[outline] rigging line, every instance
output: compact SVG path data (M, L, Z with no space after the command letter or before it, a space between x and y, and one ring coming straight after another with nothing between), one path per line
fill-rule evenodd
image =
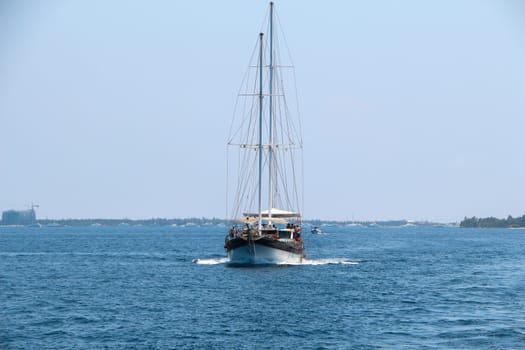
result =
M290 74L293 81L294 97L295 110L293 114L297 117L293 118L289 118L289 123L290 137L293 137L293 142L298 144L298 149L299 155L294 151L290 151L290 156L292 167L290 167L291 175L294 181L292 181L293 187L291 193L294 201L296 202L300 212L304 211L304 153L302 150L303 145L302 132L302 122L299 105L299 99L295 69L292 69ZM292 65L295 66L289 47L281 25L280 19L277 16L277 21L282 34L284 45L288 54L288 58ZM287 114L292 115L290 108L289 99L290 95L283 98L283 108L285 108ZM281 80L281 84L283 91L285 89L283 80ZM300 166L296 161L300 161ZM297 168L298 164L300 167L298 170ZM300 177L300 182L294 180L299 180Z
M246 107L249 99L244 98L242 103L243 107L242 112L238 112L239 99L248 95L258 95L254 93L257 91L257 85L259 85L259 76L254 71L254 79L251 78L251 70L247 69L244 75L243 80L239 89L234 110L234 114L230 128L230 137L229 141L232 142L234 138L238 135L243 128L246 123L247 118L242 116L250 115L250 112L248 112ZM259 41L257 41L255 45L250 58L250 62L254 61L256 51L257 51ZM256 104L254 100L250 99L252 102L251 108L252 112L256 107ZM234 132L234 127L236 119L240 119L238 126ZM243 94L242 91L253 91L253 94ZM250 82L254 83L251 89L248 88L248 83Z
M288 116L292 115L285 109L284 111L282 108L283 103L287 100L286 99L284 91L284 87L282 83L282 76L280 75L280 71L277 72L278 84L278 88L281 93L282 97L278 100L283 102L279 103L279 107L280 115ZM285 117L287 118L280 118L281 131L284 132L284 124L282 123L283 119L286 123L288 132L288 142L293 143L289 141L294 139L292 139L289 134L290 129L289 125L292 121L290 117ZM286 139L283 135L282 139L284 140Z
M240 87L239 88L238 95L242 90L243 86L249 82L249 75L250 69L246 68L245 72L244 72ZM232 120L230 126L230 135L232 134L232 130L235 119L235 114L237 106L238 100L238 98L236 98L236 102L234 106L234 108ZM257 39L254 46L253 45L252 53L248 62L248 66L253 61L255 53L257 52Z
M274 65L276 64L272 65L273 67L278 68L294 68L294 66L292 65ZM259 67L255 65L252 65L248 66L248 68L257 68ZM268 65L263 65L263 67L267 68L270 66ZM276 50L275 50L273 51L278 51Z
M271 219L271 210L274 204L273 201L273 192L272 194L273 186L272 179L273 175L272 172L275 171L272 166L273 159L273 144L274 140L273 123L274 116L273 112L273 86L274 70L273 63L274 65L273 56L273 35L274 37L273 28L273 13L274 11L273 2L270 2L270 10L269 33L269 61L268 84L269 97L268 114L268 121L269 125L268 130L269 134L268 136L269 140L268 157L268 215Z
M292 72L295 91L295 99L296 99L295 103L299 130L298 131L299 141L301 145L303 144L302 135L302 126L301 115L299 105L299 98L297 86L297 81L296 79L295 68Z
M280 200L283 204L285 201L287 208L293 208L295 207L292 202L289 195L289 190L287 186L287 180L289 177L287 169L290 165L288 161L287 152L279 152L278 157L277 163L279 164L277 167L277 172L275 175L276 180L275 181L279 183L279 188L282 188L281 194L284 194L284 198L280 197ZM275 113L282 117L278 119L279 127L280 125L279 131L280 131L279 135L283 143L286 139L290 140L289 128L285 126L289 124L289 118L283 117L281 116L287 116L286 112L282 108L282 104L279 104L279 113Z
M302 139L301 135L300 130L297 129L295 123L293 123L294 122L290 120L290 130L291 130L290 134L293 134L293 137L297 139L298 143L302 146ZM288 101L285 97L283 103L283 104L287 114L292 114L289 107ZM294 118L298 121L299 125L299 127L301 122L299 117Z
M294 65L291 53L287 42L286 37L284 33L283 27L281 23L280 19L277 13L276 12L274 16L277 24L278 31L282 36L285 47L288 54L288 57L290 61L292 66L294 66Z
M248 107L248 99L246 99L244 99L244 110L242 114L244 116L241 120L241 122L236 132L237 135L241 130L246 130L245 124L248 126L246 134L245 133L247 140L250 136L250 130L255 131L256 127L256 123L254 121L255 115L255 111L258 107L257 103L255 99L250 99L251 103ZM258 78L254 83L254 89L258 82ZM233 137L232 140L233 142Z
M304 217L304 209L305 211L304 203L305 199L304 192L304 152L301 152L301 197L300 195L301 201L301 211L303 214Z
M297 181L294 181L293 186L293 191L294 199L298 206L300 206L301 202L300 203L300 198L303 198L299 196L297 185ZM292 173L292 177L297 180L297 176L295 166L295 155L293 154L291 155L294 160L294 167L293 165L291 169ZM301 206L300 210L304 209Z
M229 218L230 217L229 208L229 148L230 147L226 146L226 154L227 152L226 161L226 196L225 210L226 208L225 218Z
M246 171L240 171L240 177L245 180L239 188L240 195L236 197L243 199L237 201L239 209L235 212L239 212L241 207L245 204L244 210L251 209L256 209L255 203L257 198L257 178L256 174L257 166L257 153L253 151L248 152L244 152L244 156L241 161L240 168ZM265 151L264 155L263 170L267 168L268 162L267 154ZM248 210L252 212L257 212L257 210Z
M296 209L290 199L289 192L287 185L289 177L288 178L287 171L288 167L286 163L286 158L283 154L284 162L284 166L279 169L280 170L279 175L280 175L280 179L283 185L285 198L286 202L291 209ZM289 166L294 167L293 162L291 162ZM295 179L291 178L293 184L293 180Z
M253 193L253 189L254 187L253 181L249 181L254 177L251 174L255 168L256 161L256 157L252 157L252 166L247 161L242 163L241 168L242 166L250 177L244 177L244 181L241 186L240 191L239 199L237 202L238 207L236 212L239 217L241 214L241 205L247 204L249 205L251 197L252 199L254 194L250 197L250 193Z
M239 160L238 164L239 170L239 177L240 181L238 181L237 198L236 202L237 204L235 211L235 215L239 217L240 211L240 206L248 201L244 198L249 191L250 183L249 179L252 178L245 175L249 175L249 171L255 167L253 166L248 166L248 155L243 155L243 161Z
M238 202L239 207L238 211L240 214L241 206L245 203L250 204L250 201L253 201L253 193L256 186L255 182L252 180L256 162L255 163L256 157L252 158L252 162L254 165L249 164L250 159L245 158L245 160L241 166L245 167L243 172L247 175L243 175L245 180L241 182L240 195L240 199Z
M279 97L283 95L267 93L263 93L262 96L267 97ZM249 93L245 94L240 94L239 96L241 97L254 96L258 96L261 94L255 93Z
M294 125L292 116L293 116L288 107L287 102L285 91L284 80L282 76L280 76L279 85L280 91L282 92L283 96L281 100L282 101L281 106L281 110L283 114L284 115L291 116L285 120L287 125L288 135L289 140L293 140L295 135L292 135L292 132L295 131L293 125Z
M303 142L302 137L302 124L300 111L299 106L299 101L297 85L297 80L296 76L295 69L291 69L293 84L294 82L295 98L296 102L295 102L297 117L299 131L295 134L298 136L299 142L302 146ZM292 68L295 66L287 40L279 17L276 12L274 16L277 24L278 31L277 32L281 35L283 39L284 45L288 54L288 58L291 63Z
M239 206L244 203L248 201L243 197L246 197L249 190L250 186L254 186L249 182L252 177L252 173L256 167L254 166L256 158L251 153L243 152L239 151L239 155L243 157L241 158L238 164L239 174L239 194L237 202ZM250 159L252 159L252 164L250 164Z
M242 215L241 204L243 210L248 210L252 212L255 212L254 208L256 208L257 196L257 176L255 176L257 172L258 157L253 156L250 164L246 162L245 165L250 168L249 175L246 179L243 196L243 200L239 204L239 215ZM255 151L254 155L256 155Z
M285 193L287 196L287 201L291 206L295 207L299 207L300 205L297 186L297 175L295 169L296 164L295 157L295 149L287 150L291 153L281 153L280 162L283 164L281 174L282 180L285 186L287 182L293 184L293 187L291 189L287 189ZM283 124L283 120L281 120L281 137L285 139L285 130L290 131L289 128L285 128L285 125ZM289 119L284 118L284 122L288 125L289 123ZM291 168L291 176L288 171ZM286 181L286 179L290 179L294 181ZM290 137L290 135L287 136Z
M297 181L298 179L298 175L296 170L297 162L295 158L296 158L296 153L294 152L289 154L292 159L293 159L292 163L292 167L290 167L291 173L291 177L295 178L294 179L292 192L294 203L297 203L297 206L301 206L300 211L302 210L302 204L300 196L301 193L302 195L302 191L301 191L303 187L299 188L298 187L299 182ZM303 152L301 152L302 156Z
M275 194L276 200L279 204L279 208L286 209L290 209L286 207L288 206L282 205L284 204L281 196L284 190L286 192L286 188L280 180L278 175L281 170L282 164L281 157L282 159L282 154L280 153L276 153L275 156L275 170L273 175L274 179L275 187Z
M240 126L238 130L245 130L247 131L239 136L239 140L242 144L242 142L247 143L256 131L256 123L254 113L254 109L255 111L257 105L254 99L250 99L251 103L249 107L249 112L245 101L245 107L243 113L244 117ZM230 141L233 143L233 140Z
M292 118L291 117L286 120L287 124L288 136L291 142L297 137L296 132ZM286 98L283 98L283 105L284 113L288 114L286 115L291 115L290 110L289 110Z
M233 203L239 203L240 189L242 185L238 180L240 175L240 170L238 165L240 164L240 158L241 154L236 149L237 153L237 164L236 162L237 167L236 171L237 175L236 182L235 201ZM233 217L234 219L238 210L238 207L234 204L234 209L233 207L232 212Z
M248 179L245 175L249 172L250 168L244 168L242 165L246 163L244 161L239 163L239 174L241 181L238 182L238 194L239 192L237 203L242 202L246 192L246 189L249 185Z
M261 23L259 27L260 28L259 32L262 33L266 33L265 26L267 29L267 25L268 21L270 4L268 4L268 9L265 11L265 15L262 22Z
M249 142L249 140L253 139L254 135L256 132L256 128L255 124L256 122L254 117L254 113L252 112L254 108L254 104L252 103L251 109L247 125L247 130L244 137L244 140L240 140L243 142Z

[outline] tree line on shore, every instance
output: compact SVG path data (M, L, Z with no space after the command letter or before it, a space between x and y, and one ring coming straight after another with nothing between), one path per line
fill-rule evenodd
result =
M123 219L41 219L37 220L40 225L48 225L75 226L96 226L100 225L105 226L121 226L125 225L136 226L155 226L186 225L190 224L199 225L209 225L228 224L227 220L215 218L180 218L172 219L162 218L140 219Z
M508 228L525 227L525 215L518 217L514 218L510 215L505 219L500 219L493 217L482 218L478 218L474 217L470 218L465 217L460 223L460 227L473 228Z

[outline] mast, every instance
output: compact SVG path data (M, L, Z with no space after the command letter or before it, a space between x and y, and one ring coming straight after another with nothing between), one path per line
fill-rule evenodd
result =
M259 159L258 170L258 224L259 231L262 227L262 160L263 142L262 138L263 132L262 125L263 127L263 37L264 33L260 33L260 39L259 62L259 134L258 155Z
M269 224L271 224L273 201L273 185L272 181L273 175L272 173L273 169L272 165L273 159L273 91L273 6L273 2L270 2L269 30L269 98L269 131L268 164L269 169L268 202L269 200L268 209L268 214Z

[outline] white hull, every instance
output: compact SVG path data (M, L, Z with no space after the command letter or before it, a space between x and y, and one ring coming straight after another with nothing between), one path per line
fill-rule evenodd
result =
M233 264L247 265L258 264L299 264L303 262L304 258L304 254L298 254L262 245L256 245L250 249L249 245L245 245L228 251L229 262Z

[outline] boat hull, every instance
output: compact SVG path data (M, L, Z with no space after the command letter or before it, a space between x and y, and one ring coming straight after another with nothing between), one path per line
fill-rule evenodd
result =
M252 241L252 245L246 240L238 238L229 241L226 245L229 260L229 264L238 265L279 264L298 264L302 263L305 257L303 248L296 247L291 243L279 241L273 241L265 238Z

